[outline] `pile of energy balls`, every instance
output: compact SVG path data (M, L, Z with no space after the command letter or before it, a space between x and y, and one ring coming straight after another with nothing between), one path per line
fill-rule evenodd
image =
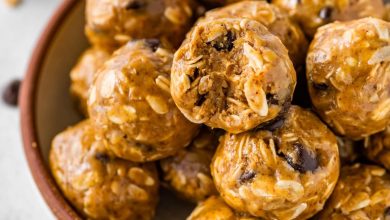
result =
M390 23L386 22L389 16L382 0L276 0L272 1L192 0L87 0L85 33L92 45L81 57L71 72L71 92L87 119L57 135L53 140L50 155L51 170L64 195L83 217L90 219L153 219L159 199L159 187L168 187L179 197L198 204L192 213L188 213L188 220L310 219L390 220Z

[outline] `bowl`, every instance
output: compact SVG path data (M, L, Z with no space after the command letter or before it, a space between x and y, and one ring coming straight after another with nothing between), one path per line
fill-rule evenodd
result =
M66 220L82 218L62 194L55 182L49 169L48 158L51 141L55 135L70 126L75 124L82 119L77 111L69 93L70 79L69 72L82 52L89 46L84 34L84 15L85 1L77 0L65 0L56 11L43 32L32 55L22 86L20 96L21 120L21 127L24 149L30 170L41 194L57 218ZM185 219L194 207L194 205L178 199L170 192L161 188L159 205L157 209L156 219L160 220L167 219Z

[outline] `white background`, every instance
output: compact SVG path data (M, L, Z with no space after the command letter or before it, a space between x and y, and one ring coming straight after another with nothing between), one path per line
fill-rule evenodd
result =
M0 103L0 220L38 220L55 219L47 206L43 200L30 174L24 154L21 140L19 120L19 109L5 106L3 102ZM22 4L16 8L9 8L0 0L0 89L2 90L9 81L16 78L22 78L26 69L31 54L37 40L41 32L61 0L23 0Z

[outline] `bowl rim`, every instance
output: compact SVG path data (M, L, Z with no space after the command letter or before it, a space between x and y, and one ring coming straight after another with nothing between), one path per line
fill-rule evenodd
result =
M78 0L64 0L55 11L38 40L32 54L23 80L19 97L20 111L20 123L25 156L27 160L30 171L37 186L46 203L54 214L59 219L82 219L66 200L55 182L48 167L43 158L38 141L37 132L35 108L39 79L43 64L49 50L60 28L70 13L80 1Z

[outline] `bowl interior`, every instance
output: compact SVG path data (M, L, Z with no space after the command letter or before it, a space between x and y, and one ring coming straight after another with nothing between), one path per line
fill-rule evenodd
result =
M41 152L48 168L48 157L51 141L55 135L63 130L67 127L75 124L82 119L80 115L76 110L69 93L69 88L70 82L69 73L74 64L76 63L79 56L88 46L87 40L85 38L83 29L84 25L84 1L78 1L63 21L51 42L49 42L50 46L45 56L40 70L35 99L35 119L37 131L37 138ZM162 189L156 219L185 219L194 207L192 204L179 200L170 192Z

